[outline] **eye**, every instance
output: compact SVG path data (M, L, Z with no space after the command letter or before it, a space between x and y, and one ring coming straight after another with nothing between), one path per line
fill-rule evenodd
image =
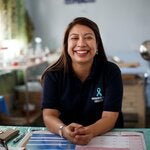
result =
M70 39L78 39L78 37L73 37Z
M74 37L70 37L71 40L78 40L79 38L75 36Z
M86 36L85 39L90 40L94 38L91 36Z

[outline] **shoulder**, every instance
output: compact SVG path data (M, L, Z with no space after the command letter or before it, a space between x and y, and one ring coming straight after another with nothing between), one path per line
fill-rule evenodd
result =
M98 68L107 72L112 72L116 71L121 72L121 71L117 64L114 63L110 61L105 61L103 62L99 60L97 60L94 62L97 70Z
M116 75L120 75L121 73L121 71L117 64L114 63L110 61L102 61L98 59L96 59L95 58L93 67L92 71L99 76L100 75L102 75L106 77L110 77L110 78Z
M108 70L109 69L111 71L119 71L120 73L120 69L117 64L113 63L114 62L107 61L105 64L105 68L106 66Z
M58 79L61 79L64 75L64 73L63 68L62 70L52 71L47 71L45 74L45 80L49 80L58 81Z
M122 79L121 78L121 71L117 64L113 63L114 62L107 61L105 67L104 76L105 74L105 79L111 81L116 82L114 83L120 82L120 84Z
M120 76L121 75L121 71L117 64L114 63L109 61L105 61L107 62L104 62L100 65L103 65L100 67L104 69L102 69L105 76L108 77L113 78L115 76Z

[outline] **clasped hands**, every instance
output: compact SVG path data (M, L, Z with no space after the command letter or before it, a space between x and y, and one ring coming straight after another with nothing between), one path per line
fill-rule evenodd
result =
M75 144L80 145L84 145L88 144L93 137L92 129L91 131L90 129L87 125L87 127L85 127L82 125L76 123L72 123L70 124L69 125L64 127L63 130L63 136L70 141Z

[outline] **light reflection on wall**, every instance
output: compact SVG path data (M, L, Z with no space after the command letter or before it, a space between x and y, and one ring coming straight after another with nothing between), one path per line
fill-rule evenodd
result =
M20 41L15 39L10 39L12 40L7 40L1 41L0 46L1 47L0 54L0 56L1 60L0 58L1 65L3 63L4 66L9 65L17 58L19 57L22 50L23 50L24 46L23 42Z
M4 21L1 20L4 20L4 16L2 11L0 14L0 42L3 38L4 40L4 33L3 35L4 31Z

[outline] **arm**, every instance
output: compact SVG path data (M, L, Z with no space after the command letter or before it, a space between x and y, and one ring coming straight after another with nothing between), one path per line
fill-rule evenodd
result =
M101 135L102 134L110 130L114 127L119 114L118 112L112 112L104 111L102 114L102 118L98 120L98 121L93 124L87 127L90 128L93 132L93 136Z
M104 111L102 115L102 118L100 119L96 122L95 123L88 126L84 127L81 125L76 123L72 123L69 125L64 127L62 131L64 137L72 142L72 143L77 144L84 145L88 143L92 138L98 135L100 135L112 129L114 126L118 116L118 112L108 112ZM44 109L43 112L43 116L44 122L46 126L50 131L54 133L59 134L59 127L64 124L59 118L60 113L58 110L54 109Z
M102 118L98 120L98 121L91 125L86 128L89 128L92 132L93 136L95 136L103 134L110 130L114 127L119 114L118 112L112 112L104 111L102 114Z
M80 128L76 131L76 135L74 139L74 143L80 144L83 145L88 144L89 141L94 137L98 135L104 134L105 133L113 128L115 124L118 117L119 112L112 112L104 111L102 114L102 118L98 120L98 121L93 124L90 125L86 127Z
M54 109L43 109L43 118L45 125L50 131L54 133L59 134L58 131L59 128L62 124L63 126L63 122L59 119L60 112L58 110Z
M47 127L50 132L57 134L59 134L60 128L63 124L64 127L64 123L59 119L60 113L60 111L56 109L52 109L59 105L58 99L60 98L56 96L60 95L58 93L58 89L59 83L55 81L59 81L57 80L59 79L52 74L48 74L45 78L43 86L43 100L42 104L43 112L43 118L45 126ZM82 126L83 125L75 124L77 123L73 123L71 124L66 126L61 129L63 137L64 137L72 142L75 136L75 129L76 129ZM65 128L65 132L64 130ZM48 107L50 108L47 108Z
M59 119L60 113L57 109L43 109L43 118L45 125L48 129L49 131L50 129L50 132L57 134L59 134L59 130L60 126L64 125L63 126L64 126L62 129L62 133L63 137L64 137L73 143L74 143L74 139L76 134L76 130L79 128L83 127L82 125L75 123L71 123L71 124L67 126Z

